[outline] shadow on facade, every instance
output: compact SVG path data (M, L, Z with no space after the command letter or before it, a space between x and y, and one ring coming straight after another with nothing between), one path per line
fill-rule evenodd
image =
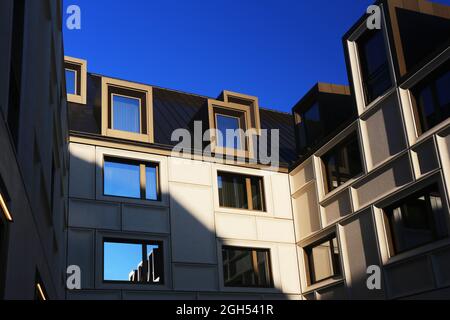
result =
M227 246L251 248L252 241L235 239L227 240L216 238L216 222L214 209L213 186L198 185L181 182L168 182L169 193L161 194L161 203L152 203L119 198L104 200L102 182L95 178L102 170L89 159L71 154L70 192L68 220L68 241L67 264L80 266L82 272L81 283L81 290L67 291L67 299L123 299L142 300L243 299L247 300L270 299L287 299L295 294L298 298L301 292L293 292L288 295L282 292L282 283L300 280L282 278L288 276L281 274L280 263L277 253L272 251L273 244L269 245L270 252L267 271L273 288L223 287L224 269L222 261L222 246ZM128 270L127 276L131 281L105 281L105 245L108 241L117 243L159 245L158 251L149 253L150 249L142 256L147 257L131 264L136 267ZM235 280L244 279L245 283L257 282L255 273L263 272L263 263L255 265L249 256L238 258L228 268L227 274ZM265 243L254 243L258 249L265 248ZM157 262L158 266L150 265L150 261ZM158 284L153 281L159 277Z

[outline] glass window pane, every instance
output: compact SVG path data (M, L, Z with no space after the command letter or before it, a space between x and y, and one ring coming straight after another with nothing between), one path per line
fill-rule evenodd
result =
M401 201L389 209L385 211L388 216L395 248L396 252L399 253L433 242L446 236L447 232L445 226L442 204L438 186L436 185L429 189L418 193L407 198Z
M123 96L113 95L113 129L118 130L136 133L140 133L140 100L136 98L125 97Z
M77 73L75 70L67 69L65 69L66 82L66 86L67 94L71 94L76 95L77 93L77 78L76 80Z
M411 91L415 99L416 113L419 115L421 134L441 123L450 117L450 62L447 62L416 85Z
M246 187L245 177L243 176L222 173L218 175L218 182L219 196L220 206L225 207L231 208L248 209L248 204L247 200Z
M253 210L263 211L264 210L263 203L263 197L262 199L263 193L262 182L261 178L257 177L252 177L251 180L251 187Z
M236 130L240 129L240 122L239 118L217 114L216 117L217 124L217 129L219 133L217 139L217 146L222 147L236 149L241 149L241 141L240 134L235 132Z
M104 195L127 197L132 198L141 198L140 183L140 168L138 164L133 164L109 161L105 160L104 167Z
M146 169L146 199L149 200L158 200L158 190L157 185L158 187L157 174L157 167L147 166Z
M325 154L322 158L326 169L326 173L328 193L363 172L358 139L356 134L352 134L350 137Z
M304 123L305 127L306 134L307 144L312 145L314 144L323 137L323 122L321 121L320 114L319 104L316 103L304 113L302 119Z
M272 285L269 262L269 250L258 250L242 248L223 247L222 252L224 276L224 283L226 287L271 287Z
M131 281L137 274L140 265L142 268L142 244L136 244L124 243L104 242L104 280L111 281Z
M380 30L375 32L368 32L362 39L358 40L359 58L360 56L363 81L367 103L371 102L384 93L388 89L391 87L392 83L389 72L388 55L383 34Z

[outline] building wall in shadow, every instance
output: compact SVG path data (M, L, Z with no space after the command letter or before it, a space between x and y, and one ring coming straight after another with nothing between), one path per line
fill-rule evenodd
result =
M67 299L263 299L268 298L289 299L300 299L300 288L297 256L287 174L156 155L75 143L70 143L70 195L68 245L68 265L80 265L82 272L82 291L67 291ZM116 283L104 283L103 278L103 242L104 238L151 240L163 241L164 247L165 277L164 285L158 286L142 284ZM160 176L161 201L155 202L108 197L103 195L103 158L109 156L155 162L159 164ZM222 245L269 249L272 275L274 284L274 289L254 288L228 288L223 285ZM249 212L244 210L226 209L219 206L217 179L217 170L263 176L267 212Z

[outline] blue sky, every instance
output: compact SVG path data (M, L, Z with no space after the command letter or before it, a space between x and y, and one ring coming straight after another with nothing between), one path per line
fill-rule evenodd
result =
M191 0L187 1L173 0L130 0L124 1L112 0L64 0L64 9L73 4L80 6L82 14L82 30L64 30L65 55L87 59L89 71L138 82L214 97L224 89L259 96L261 106L289 112L295 103L318 81L346 84L347 80L341 37L363 13L374 0ZM438 2L450 4L450 0L441 0Z

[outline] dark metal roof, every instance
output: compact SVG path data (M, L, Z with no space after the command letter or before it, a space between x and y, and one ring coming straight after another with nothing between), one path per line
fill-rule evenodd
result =
M154 140L155 144L167 146L173 146L178 142L171 142L171 136L173 131L180 128L190 129L190 125L193 119L201 109L207 106L208 97L171 90L157 87L153 87L153 94ZM70 130L80 132L101 135L101 125L100 76L88 74L88 91L87 104L83 105L74 103L69 103L69 108ZM280 161L282 166L287 166L296 160L296 156L295 137L292 116L291 114L260 108L261 129L279 129L280 143ZM269 135L268 139L270 144L271 139L269 130Z

